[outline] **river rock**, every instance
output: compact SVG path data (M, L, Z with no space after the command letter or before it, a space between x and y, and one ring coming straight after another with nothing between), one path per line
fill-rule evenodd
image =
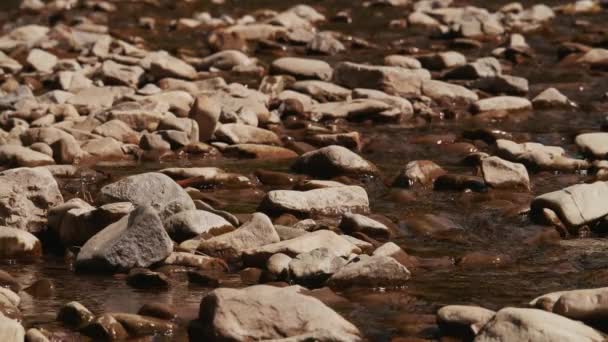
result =
M155 210L149 206L140 206L128 215L105 228L87 241L78 254L76 262L76 268L84 270L102 270L106 271L121 270L127 270L137 267L147 267L166 258L172 252L173 244L162 224L161 220Z
M498 76L480 79L472 84L472 86L479 89L493 94L516 95L527 95L529 88L529 84L527 79L508 75L498 75Z
M9 72L16 73L20 71L23 67L19 62L12 58L6 55L4 52L0 51L0 70L8 71Z
M145 268L135 268L131 269L127 277L127 284L134 288L141 289L165 289L169 287L171 283L168 277L164 273L155 272Z
M42 249L40 241L33 235L24 230L0 226L0 258L10 258L33 257L38 257L42 255Z
M488 78L495 77L502 74L502 68L500 63L495 57L484 57L486 58L481 58L475 61L459 67L454 68L445 74L445 78L450 79L465 79L472 80L482 78Z
M555 314L535 309L505 308L496 313L496 315L484 326L476 337L474 342L517 341L536 341L540 342L561 341L567 342L584 341L604 341L602 334L583 324Z
M274 74L285 74L293 76L299 79L319 79L325 81L331 80L333 71L330 65L324 61L311 59L288 57L283 57L272 62L271 69Z
M332 310L316 298L300 294L300 287L279 288L265 285L259 285L242 289L233 289L223 288L215 290L203 298L201 303L197 328L191 328L189 332L190 340L203 340L218 339L239 341L254 340L280 340L286 338L297 338L301 335L314 333L332 337L320 340L345 342L361 340L360 333L357 328Z
M229 188L234 187L252 187L251 180L245 176L235 173L231 173L219 168L213 167L201 167L179 168L175 167L160 170L159 172L165 174L178 181L178 184L185 186L210 187L220 187L224 186Z
M488 309L476 306L454 305L447 305L438 310L437 315L437 322L441 329L449 333L454 333L456 334L463 333L469 336L473 336L477 334L486 323L493 318L496 312Z
M438 101L443 100L463 102L465 103L470 102L477 101L478 97L476 93L462 86L445 82L434 80L423 80L421 88L422 94L429 97L434 100Z
M195 206L192 200L185 190L169 177L161 173L150 172L126 177L114 183L104 186L101 190L100 200L104 203L121 202L130 202L137 206L150 206L156 210L163 221L178 212L186 210L194 210Z
M530 101L525 98L520 97L508 96L498 96L494 97L485 99L475 102L473 106L473 110L475 113L498 112L506 112L523 111L531 109L532 105Z
M231 145L223 149L222 152L226 155L240 158L261 159L292 159L298 156L294 151L284 147L267 145L257 144L237 144L235 145Z
M568 187L564 189L544 194L535 198L531 204L531 214L533 219L541 219L543 209L549 209L556 213L562 223L571 228L590 223L603 217L608 215L608 207L602 204L608 200L608 184L604 182L596 182L591 184L579 184Z
M0 172L0 211L4 214L0 216L0 225L24 230L33 233L38 233L47 229L47 210L63 202L63 198L56 181L52 175L47 169L41 168L18 168Z
M373 219L359 214L345 213L342 218L339 227L342 231L348 234L351 234L360 232L373 238L388 239L392 234L389 228L384 224Z
M166 265L172 265L189 267L202 270L224 271L228 271L228 265L221 259L216 258L204 255L197 255L185 252L173 252L162 262ZM197 246L199 244L197 240Z
M393 186L400 187L410 187L418 185L425 186L433 185L432 184L436 178L447 173L448 172L432 161L428 160L416 160L408 163L402 171L397 176L393 182Z
M524 165L507 161L498 157L488 157L481 160L481 169L485 182L489 185L496 188L505 188L518 187L530 190L530 179L526 168Z
M89 155L93 157L97 160L103 160L122 159L126 156L122 143L114 139L109 137L101 138L91 139L84 142L81 146L82 150Z
M363 118L375 118L392 109L389 104L383 101L371 99L355 99L353 100L349 100L337 102L329 102L316 104L312 105L308 111L308 115L315 120L322 120L343 118L351 120L355 120Z
M66 304L60 309L57 318L57 320L62 322L65 325L71 328L75 329L79 329L84 327L93 321L94 315L84 306L81 303L73 301Z
M172 334L176 328L174 324L165 320L135 314L123 313L111 313L112 317L117 321L129 332L131 336L138 337L144 336L163 335L168 336Z
M101 71L101 75L108 83L113 84L123 85L131 87L136 88L140 82L140 80L144 73L144 71L141 67L137 66L130 66L117 63L111 60L107 60L102 64Z
M332 83L328 82L313 80L306 80L304 81L297 81L290 86L290 89L310 95L314 99L321 102L343 101L347 99L351 93L351 90L342 87Z
M0 313L0 340L7 342L21 342L25 341L25 330L21 324L17 321L6 317Z
M586 64L590 65L591 67L604 68L608 65L608 49L596 48L591 49L581 56L577 61L577 63Z
M149 69L152 74L159 79L165 77L173 77L191 80L196 78L197 74L195 69L189 64L176 57L170 55L165 51L149 53L141 62L144 69Z
M352 95L352 99L357 99L361 98L377 100L383 102L389 106L390 108L383 111L378 114L383 115L386 111L390 112L395 110L402 115L404 119L410 118L413 114L413 107L410 101L402 97L398 96L393 96L381 91L372 89L366 89L358 88L353 90Z
M231 261L240 258L242 254L245 250L271 244L280 241L280 239L272 223L268 217L261 213L255 213L250 220L237 229L231 232L217 236L207 240L201 241L198 250L208 255L220 257Z
M57 64L58 58L54 55L43 50L39 49L32 49L27 57L27 64L37 71L44 73L51 73Z
M436 53L416 56L416 58L424 68L431 70L440 70L462 66L466 64L466 57L462 54L458 52L454 51L448 51Z
M431 79L430 74L426 69L414 69L414 70L397 67L387 66L376 66L352 63L350 62L341 62L336 65L334 72L334 82L342 86L353 89L358 88L365 88L381 90L392 95L403 95L420 94L422 81Z
M274 132L260 128L242 124L222 124L215 132L216 138L230 144L258 144L281 145L281 140Z
M309 41L307 45L307 49L312 52L317 53L329 55L335 55L343 52L347 49L341 41L331 32L320 32L314 35L314 37Z
M300 236L279 242L244 251L243 259L247 264L254 265L264 265L270 257L278 253L281 253L293 258L300 254L308 253L315 249L324 248L328 249L331 253L337 256L346 258L353 253L357 254L361 253L361 249L354 245L343 237L331 231L325 230L319 230L311 233L306 233Z
M197 210L187 210L174 214L165 221L164 225L171 238L175 241L179 242L201 235L216 236L228 232L233 231L234 227L222 217L207 211Z
M279 278L284 278L288 275L290 262L293 260L290 256L282 253L277 253L268 258L266 265L266 269L272 274Z
M333 252L326 248L319 248L306 253L303 253L298 255L289 262L289 270L291 278L300 284L311 286L316 286L320 285L328 278L346 264L346 261L340 257L335 255Z
M552 312L556 314L570 318L574 320L589 321L594 321L598 322L604 320L608 315L608 288L598 288L596 289L585 289L559 292L559 296L552 307Z
M543 91L536 96L532 101L534 108L546 108L565 107L569 106L573 104L565 95L560 92L555 88L551 87Z
M131 144L139 144L140 139L139 134L123 121L119 120L110 120L101 125L96 127L91 133L97 134L104 137L109 137L121 142Z
M330 277L327 283L330 287L340 288L357 287L398 287L405 286L411 275L409 270L392 257L379 255L373 256L361 255L343 267L337 272Z
M20 291L21 287L21 286L17 280L12 276L8 273L2 270L0 270L0 287L5 287L16 293Z
M19 295L11 290L11 289L0 286L0 303L5 304L7 304L16 308L20 305L21 301L21 299Z
M54 164L55 162L51 156L36 151L26 147L15 145L4 145L0 147L0 165L11 167L33 167Z
M80 331L85 335L90 337L95 340L109 340L111 341L128 339L129 335L121 323L116 320L111 314L103 314L93 319L91 323L86 326Z
M398 55L389 55L384 58L384 64L388 66L393 66L400 67L408 69L418 69L422 68L421 63L416 58L408 56Z
M504 158L513 161L522 163L529 167L545 170L572 171L581 170L589 168L589 161L567 157L563 148L556 146L548 146L532 142L528 142L519 144L509 140L503 139L497 139L496 143L499 153Z
M358 186L343 186L318 189L306 191L278 190L271 191L266 194L259 207L261 211L267 212L272 214L289 213L302 216L315 215L334 215L351 212L362 212L364 213L369 211L369 200L365 189Z
M576 137L575 141L577 145L582 152L599 159L605 159L608 155L608 133L598 132L596 133L589 133L581 134Z
M298 158L292 167L294 171L308 174L314 177L330 178L343 175L374 175L379 173L377 167L370 162L364 159L357 154L342 146L332 145L314 151L308 152Z
M238 66L246 66L252 64L253 62L249 57L240 51L236 50L224 50L208 56L204 58L198 63L200 68L204 69L208 69L212 67L217 69L224 70L231 70Z
M50 342L50 339L40 330L35 328L31 328L29 329L28 329L25 336L25 340L28 342Z

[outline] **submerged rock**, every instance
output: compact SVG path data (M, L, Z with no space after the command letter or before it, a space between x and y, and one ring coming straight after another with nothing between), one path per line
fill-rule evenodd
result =
M343 341L361 341L360 333L357 328L332 310L316 298L300 294L300 287L279 288L265 285L258 285L242 289L217 289L202 299L198 321L194 322L189 331L190 340L202 340L219 339L240 341L249 340L268 340L290 338L297 339L302 335L323 336L320 340Z

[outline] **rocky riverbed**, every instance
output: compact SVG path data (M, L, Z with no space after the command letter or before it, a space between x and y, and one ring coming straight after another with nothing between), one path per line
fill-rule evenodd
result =
M0 341L144 340L148 341L604 341L606 337L608 242L608 81L608 2L598 0L526 2L459 0L280 1L194 0L5 0L0 3Z

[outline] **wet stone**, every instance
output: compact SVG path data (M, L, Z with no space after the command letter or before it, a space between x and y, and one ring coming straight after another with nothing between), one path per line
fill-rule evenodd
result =
M147 267L166 258L172 252L173 244L154 209L148 206L137 207L133 212L105 228L87 241L78 254L76 264L77 269L92 271L106 271L127 270L137 267Z
M317 79L327 81L331 79L333 71L330 65L324 61L309 59L289 57L283 57L272 62L271 69L274 74L285 74L293 76L298 79Z
M138 310L138 314L144 316L153 317L165 320L173 320L177 318L177 314L175 309L171 306L159 303L146 303Z
M78 329L82 328L86 326L94 320L94 316L88 309L78 302L71 302L64 305L59 311L57 318L57 320L62 322L65 325L71 328Z
M210 288L215 288L221 286L221 280L216 276L212 273L204 271L196 270L198 271L188 271L187 275L189 283L198 285Z
M48 279L41 279L36 281L32 284L23 290L32 296L32 297L37 298L47 298L52 297L55 293L56 288L54 282Z
M370 256L363 255L351 261L330 277L327 284L333 288L364 287L398 287L405 286L411 275L410 271L404 266L391 257L387 256Z
M385 225L371 218L358 214L345 214L342 218L340 223L339 228L346 233L350 234L354 233L359 232L363 233L371 237L382 239L386 239L390 238L392 234L389 228Z
M235 289L217 289L202 299L198 323L190 326L189 335L191 339L203 339L212 336L221 336L222 338L239 340L252 339L259 340L301 336L305 334L321 334L332 337L321 338L323 340L358 341L360 334L357 328L318 300L314 298L300 294L297 287L278 288L265 285L258 285L239 290ZM258 313L257 315L246 315L252 310ZM312 335L312 339L317 339Z
M313 151L304 154L298 158L292 167L295 171L308 174L312 176L329 178L346 174L355 175L376 174L379 172L376 166L361 157L355 153L342 146L333 145Z
M260 205L260 210L272 214L291 213L297 215L303 216L319 214L332 215L351 212L362 212L364 213L369 211L369 200L366 191L362 188L358 186L344 186L342 187L335 187L318 189L306 191L278 190L271 191L265 196Z
M323 283L328 278L346 264L345 260L337 256L327 248L318 248L307 253L299 254L289 262L289 269L290 277L298 283L301 284L311 286L317 286Z
M164 274L152 271L148 269L142 268L135 268L130 271L127 279L127 283L131 286L135 288L142 289L159 289L168 288L170 285L170 280Z

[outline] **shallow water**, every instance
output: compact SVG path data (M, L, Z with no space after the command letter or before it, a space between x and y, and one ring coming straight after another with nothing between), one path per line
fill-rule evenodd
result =
M481 251L490 255L500 255L505 264L444 268L416 273L405 289L395 290L360 290L340 293L351 301L334 307L359 327L371 341L387 341L396 336L434 338L437 332L428 315L444 304L474 304L496 309L509 305L523 305L536 296L551 291L605 285L603 273L597 270L607 261L587 254L583 248L531 244L526 242L544 228L532 224L526 215L507 215L510 211L527 204L532 196L559 189L585 180L585 175L545 173L532 174L532 194L495 191L483 194L428 191L413 191L414 201L396 202L381 180L373 180L366 184L374 213L380 213L396 220L403 235L396 242L412 255L427 257L449 257L457 259L468 253ZM575 25L575 20L589 20L592 28L608 20L605 11L601 14L574 17L560 16L540 32L526 35L527 40L536 53L535 58L513 68L508 74L525 77L530 81L530 94L535 94L550 86L557 88L580 106L575 109L537 111L497 121L484 122L471 118L437 121L413 128L390 124L346 123L361 133L366 143L361 155L378 164L387 180L410 160L430 159L450 170L471 171L460 164L462 154L453 153L443 145L416 143L416 137L451 134L460 137L463 131L478 127L496 128L543 143L561 145L574 154L573 136L582 131L598 129L606 110L604 93L608 90L605 74L575 66L558 65L556 43L587 35L584 26ZM187 285L183 280L166 292L143 291L130 288L121 276L75 274L62 258L49 255L39 262L0 265L25 285L41 278L52 279L56 287L55 294L49 298L25 298L22 308L27 326L55 327L55 316L60 305L77 299L94 312L136 312L141 305L148 302L168 303L177 307L185 319L195 318L201 298L209 289ZM204 9L216 14L242 15L261 8L286 9L297 2L270 0L229 1L224 5L211 5L205 1L191 3L164 1L161 8L126 2L119 4L121 10L111 15L110 26L113 33L122 37L141 36L154 48L163 48L173 52L182 48L197 56L208 53L203 43L204 32L173 32L168 29L169 21ZM422 29L388 29L388 20L404 16L404 10L389 8L363 8L350 1L333 0L329 1L297 1L319 7L328 17L343 9L352 9L353 24L327 22L319 29L331 29L369 40L382 48L353 50L344 55L318 56L331 62L343 60L378 62L386 55L415 47L422 51L447 49L447 41L429 39ZM96 167L114 177L172 166L217 166L249 175L258 168L287 171L290 162L233 160L208 158L199 160L177 160L123 167ZM443 239L415 235L403 221L425 212L449 218L463 229L456 234ZM233 191L220 190L208 192L226 203L225 209L235 213L250 213L255 210L259 199L253 195L248 199ZM155 16L163 19L153 33L138 28L135 16ZM461 50L470 59L488 54L498 43L489 42L477 51ZM2 0L0 4L0 20L5 23L17 1ZM280 54L267 51L249 51L254 56L269 62ZM492 9L508 1L465 1ZM72 180L65 185L66 195L70 194L80 180ZM20 17L17 22L36 22L37 17ZM184 330L168 340L186 340ZM303 54L295 48L281 54ZM229 284L241 286L236 275ZM558 4L564 1L544 1L548 4ZM260 80L247 80L253 85Z

